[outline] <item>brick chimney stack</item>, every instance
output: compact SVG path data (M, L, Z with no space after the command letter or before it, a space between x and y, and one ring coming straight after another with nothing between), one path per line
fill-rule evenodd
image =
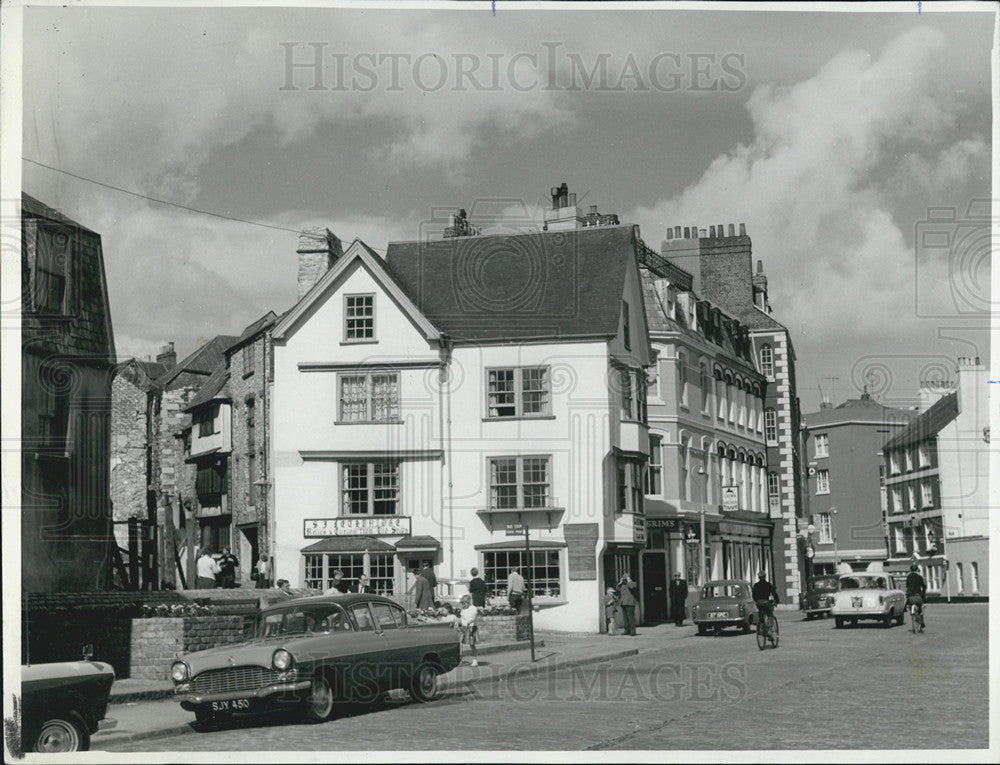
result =
M768 302L767 289L768 282L763 270L762 260L757 260L757 270L752 277L753 294L754 304L762 310L770 312L770 307Z
M298 296L300 300L332 266L343 253L341 240L326 227L303 229L299 237L298 252Z
M156 362L164 366L164 368L168 370L175 366L177 362L177 357L173 340L162 347L156 358Z

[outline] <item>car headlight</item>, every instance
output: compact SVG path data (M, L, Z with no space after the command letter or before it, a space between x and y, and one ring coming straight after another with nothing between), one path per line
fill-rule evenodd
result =
M745 615L746 611L746 608L744 604L740 603L739 606L739 614L741 617Z
M293 666L294 662L293 658L290 653L283 649L279 649L274 652L272 659L272 667L281 671L285 671L289 669Z
M176 662L172 665L170 674L173 681L179 683L188 680L190 674L188 666L183 662Z

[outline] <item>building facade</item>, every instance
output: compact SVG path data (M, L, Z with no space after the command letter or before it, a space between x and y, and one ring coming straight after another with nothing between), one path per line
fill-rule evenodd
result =
M112 513L109 491L111 382L116 356L100 236L26 194L22 196L21 230L22 298L21 498L22 586L24 592L103 590L111 585Z
M757 272L753 272L751 242L742 222L737 233L735 224L719 224L705 228L676 226L669 229L661 247L662 256L692 273L694 292L748 328L760 371L767 381L764 415L764 433L767 446L767 483L769 514L774 524L774 583L785 603L795 603L798 597L805 564L804 551L798 536L803 516L802 474L799 400L796 393L795 355L789 330L773 317L767 291L767 280L759 260Z
M883 464L888 506L887 528L890 570L905 571L912 562L919 565L930 591L946 596L988 596L989 573L989 498L988 494L989 416L987 405L987 371L978 358L958 358L955 381L923 387L920 400L930 405L904 429L885 444Z
M422 562L436 565L439 578L468 578L471 567L481 569L493 594L504 594L510 567L522 568L535 596L537 626L592 631L601 629L602 592L626 571L637 577L646 535L642 484L649 443L645 409L646 370L650 356L637 256L638 232L627 227L596 227L511 235L455 236L436 241L392 243L384 260L357 240L345 251L329 232L305 232L300 244L300 273L319 275L297 304L274 328L273 463L275 527L275 575L307 587L325 588L338 568L350 582L365 572L377 591L401 597Z
M697 588L710 579L733 578L754 581L759 570L772 574L772 523L769 518L766 453L763 429L766 381L758 371L748 329L693 293L690 273L650 252L642 267L650 339L656 359L655 379L649 386L650 455L645 486L648 542L643 555L643 588L646 620L667 619L666 588L672 571L686 577L692 602L698 599Z
M855 570L863 570L873 561L885 562L888 557L885 540L884 490L880 456L885 443L908 424L914 412L883 406L866 392L859 398L848 400L836 407L824 404L819 411L804 415L805 454L810 527L806 536L808 568L806 575L836 573L839 562L845 562Z

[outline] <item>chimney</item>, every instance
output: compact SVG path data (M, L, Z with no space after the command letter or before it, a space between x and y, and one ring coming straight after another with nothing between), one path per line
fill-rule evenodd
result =
M175 366L177 362L177 357L174 346L174 342L172 341L163 346L162 346L156 358L156 362L162 365L168 370Z
M824 397L820 405L820 410L824 410L833 409L832 404L828 397Z
M767 278L763 271L762 260L757 260L757 271L752 275L753 296L754 304L762 310L769 312L767 292L767 287L768 283Z
M989 414L986 401L987 371L979 356L974 357L958 357L955 386L958 394L959 418L959 437L978 439L981 427L989 425Z
M342 243L327 227L303 229L300 234L297 251L298 255L298 298L301 299L332 266L337 259L343 254Z

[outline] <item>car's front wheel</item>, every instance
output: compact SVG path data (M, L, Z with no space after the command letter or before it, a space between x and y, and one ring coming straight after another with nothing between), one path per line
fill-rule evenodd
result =
M418 702L429 702L436 699L441 695L438 686L438 669L434 664L424 661L419 664L410 679L408 691L413 699Z
M326 721L332 715L334 704L334 696L332 687L328 678L322 674L318 674L313 677L305 715L308 722L313 722L317 723Z
M883 628L891 628L894 617L891 607L888 612L884 616L882 620L882 624Z
M698 634L701 635L706 635L708 632L708 627L705 625L697 625Z
M64 717L50 719L43 724L33 744L34 751L44 753L54 753L80 751L89 749L89 734L84 723L77 715L70 713Z

